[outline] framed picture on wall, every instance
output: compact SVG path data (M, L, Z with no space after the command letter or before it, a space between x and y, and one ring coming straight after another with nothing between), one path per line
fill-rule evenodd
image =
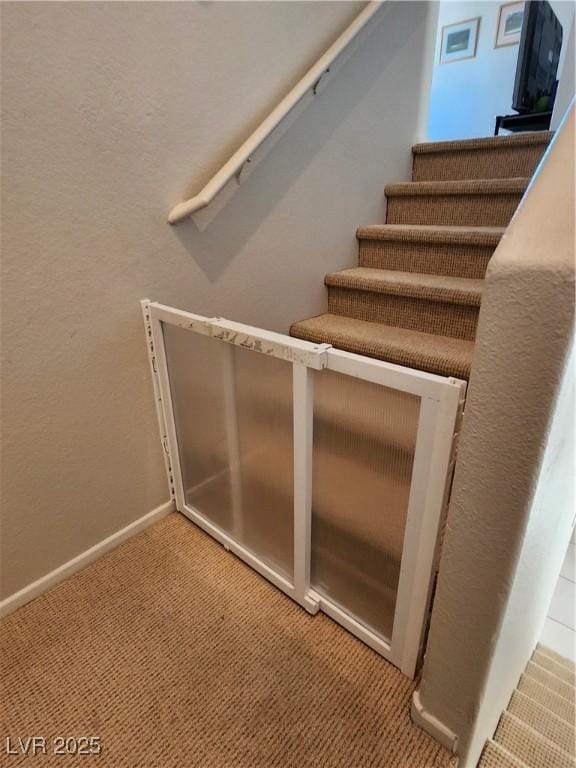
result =
M442 28L440 58L440 64L448 63L465 59L475 58L476 54L477 45L480 22L480 17L476 17L458 23L447 25Z
M499 11L498 24L497 26L495 48L519 44L520 40L524 11L524 2L514 2L501 5Z

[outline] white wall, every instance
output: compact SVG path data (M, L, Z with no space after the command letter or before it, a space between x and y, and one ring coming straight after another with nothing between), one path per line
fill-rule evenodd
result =
M575 20L573 16L569 30L565 34L567 35L564 60L561 64L558 90L554 106L551 124L552 130L556 130L574 97L576 91L575 80Z
M420 691L420 705L433 733L438 722L457 737L457 749L463 768L475 766L486 739L491 736L540 635L574 522L573 464L574 460L574 361L567 363L574 341L575 256L574 251L574 108L551 148L490 263L486 279L468 395Z
M2 200L3 252L2 309L3 329L2 596L10 595L137 519L167 499L138 301L146 297L208 315L219 315L285 332L292 321L325 310L324 273L354 263L356 226L383 221L383 184L409 178L412 143L420 127L427 89L423 64L428 40L435 32L426 23L433 9L430 3L390 3L384 21L274 148L208 229L201 234L191 221L174 228L165 224L168 210L200 187L361 9L362 4L315 2L17 3L2 3Z
M496 31L501 1L477 0L470 2L460 2L456 0L444 0L440 5L434 70L433 74L428 125L428 138L432 141L493 135L496 115L514 113L511 106L519 45L495 48ZM481 16L476 58L439 64L442 26ZM555 0L551 4L563 27L564 38L559 69L561 74L571 24L574 17L574 4L569 0Z

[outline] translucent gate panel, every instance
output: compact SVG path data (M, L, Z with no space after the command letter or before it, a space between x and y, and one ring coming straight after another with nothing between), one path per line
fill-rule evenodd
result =
M222 377L223 362L222 349L224 345L211 339L171 325L164 324L163 328L167 362L181 465L184 496L187 502L194 506L213 522L228 532L232 531L234 524L229 458L229 449Z
M164 323L164 337L186 502L277 571L291 578L293 571L293 514L292 365L284 361Z
M311 585L320 593L351 614L362 623L387 639L391 638L399 576L420 405L419 397L327 370L315 374Z

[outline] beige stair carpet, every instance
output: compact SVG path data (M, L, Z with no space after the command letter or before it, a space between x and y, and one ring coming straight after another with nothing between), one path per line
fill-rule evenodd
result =
M514 715L568 753L573 749L576 742L576 736L574 726L556 715L520 691L515 691L508 706L508 712Z
M390 224L443 225L506 227L528 185L528 178L409 182L386 185L385 190L387 199L386 220Z
M532 660L534 663L547 670L556 676L574 686L576 682L574 668L560 662L559 662L538 648L534 654Z
M477 279L483 279L489 261L504 232L504 228L415 225L390 225L384 224L358 228L357 234L359 245L359 266L418 273L450 276Z
M358 267L327 275L328 313L292 324L290 332L293 336L319 343L323 342L348 351L437 374L469 378L484 276L489 262L551 138L550 132L421 144L413 146L413 181L386 185L386 222L358 228Z
M536 680L529 675L523 674L520 679L517 689L531 698L556 715L570 724L575 723L575 711L574 702L569 700L544 684Z
M538 646L510 700L507 711L503 713L493 738L486 743L478 768L562 768L576 768L576 746L574 724L574 665L545 647ZM562 677L549 670L550 665L555 672L560 668L563 672Z
M575 698L575 690L574 683L563 679L552 672L532 660L526 667L525 674L541 683L556 693L574 704Z
M528 768L525 764L501 745L493 740L489 740L484 748L481 760L479 764L479 768Z
M534 172L553 134L543 131L525 133L508 136L490 137L456 141L435 142L419 144L413 147L413 181L506 178L517 176L530 177Z
M414 684L369 648L322 614L311 616L178 513L171 515L0 622L3 741L5 736L100 735L103 755L69 759L51 755L32 758L5 757L2 765L51 766L100 765L112 768L338 768L439 768L451 765L452 755L410 722L410 702Z
M322 343L330 339L330 343L337 348L402 365L432 372L442 375L468 379L472 360L473 346L472 341L434 335L386 325L379 323L366 322L328 313L293 325L291 331L292 335L316 343Z
M575 765L574 759L570 754L516 716L506 711L502 716L495 734L494 739L512 754L523 762L529 768L571 768Z
M328 289L328 309L330 313L437 335L473 340L475 335L483 281L466 278L448 277L360 267L329 274L324 278Z
M554 661L565 669L571 672L573 681L576 670L574 663L562 656L552 649L539 643L533 656L533 661L539 656L544 656Z

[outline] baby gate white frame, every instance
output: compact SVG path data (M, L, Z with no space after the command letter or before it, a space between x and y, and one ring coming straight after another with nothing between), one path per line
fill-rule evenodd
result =
M219 318L208 318L144 300L142 304L156 404L171 495L175 500L177 509L311 613L321 610L398 667L410 678L414 677L421 648L433 583L439 530L449 491L457 431L464 402L466 383L335 349L326 344L316 344ZM294 569L293 584L186 502L183 484L162 325L171 324L195 333L211 336L227 344L239 346L282 359L293 365L294 529ZM314 379L312 371L324 368L418 396L421 401L391 642L386 641L327 598L311 589L310 582Z

